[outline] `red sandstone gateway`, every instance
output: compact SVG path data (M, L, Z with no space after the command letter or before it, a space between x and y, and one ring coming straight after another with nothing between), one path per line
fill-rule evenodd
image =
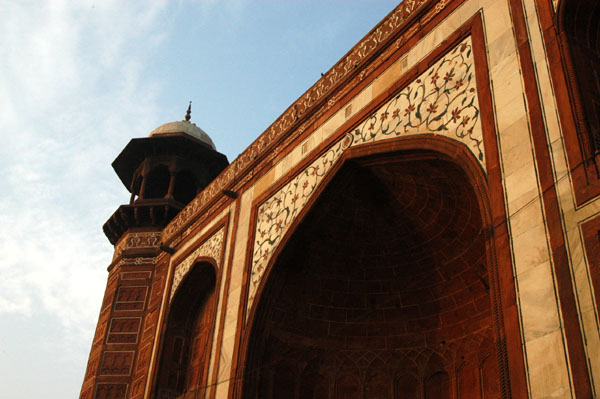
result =
M190 109L184 121L161 125L146 138L132 139L112 165L132 195L129 204L120 206L103 227L115 249L80 399L181 399L202 398L269 399L592 398L600 391L600 339L598 324L600 245L600 118L600 3L592 0L406 0L388 15L229 165L205 132L190 121Z

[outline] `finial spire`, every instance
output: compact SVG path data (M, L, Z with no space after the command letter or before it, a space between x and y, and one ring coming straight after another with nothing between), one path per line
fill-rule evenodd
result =
M192 101L190 101L189 104L186 114L185 119L185 121L189 122L191 118L191 107Z

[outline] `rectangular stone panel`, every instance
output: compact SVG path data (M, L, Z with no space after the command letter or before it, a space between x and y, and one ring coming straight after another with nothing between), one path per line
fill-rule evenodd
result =
M93 390L93 386L90 387L85 389L83 389L79 399L92 399Z
M91 358L88 363L87 370L86 368L85 380L87 380L95 376L99 361L99 356L95 357Z
M115 317L111 319L109 331L107 338L107 343L136 343L137 341L141 323L141 317Z
M121 286L118 291L117 298L117 302L144 302L146 297L147 290L147 286Z
M127 384L121 383L102 383L97 385L96 391L93 399L125 399L127 390Z
M128 302L130 303L124 302L126 303L116 303L115 306L115 310L118 311L139 311L144 309L144 302Z
M145 305L147 295L148 287L146 286L121 286L118 290L116 299L115 304L115 310L119 311L130 310L143 310Z
M121 275L121 280L143 280L148 279L152 276L150 271L140 271L138 272L122 272Z
M106 330L107 323L106 320L98 324L93 340L94 345L97 342L102 340L105 334Z
M109 375L114 376L126 376L131 374L131 373L135 351L105 351L100 370L100 375L107 376Z

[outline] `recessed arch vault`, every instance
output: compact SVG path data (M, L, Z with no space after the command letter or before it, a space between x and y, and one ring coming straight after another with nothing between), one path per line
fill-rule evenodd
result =
M211 258L202 257L195 259L178 286L174 288L174 293L171 299L161 351L155 391L156 398L193 398L202 396L205 392L208 371L207 362L209 358L215 321L216 299L216 288L218 281L218 270Z
M342 397L350 392L360 398L397 391L403 384L394 380L405 375L414 376L416 382L409 384L419 398L443 390L471 387L462 397L476 397L472 391L487 392L486 397L511 397L498 286L497 265L486 177L472 153L457 141L433 135L416 135L347 149L311 201L299 215L274 252L255 295L255 304L250 310L242 343L243 387L237 397L279 398L283 390L301 386L316 398ZM501 384L485 387L459 380L459 371L468 364L478 376L496 374ZM312 390L298 380L279 386L273 372L281 363L294 376L309 376L321 388ZM480 359L491 355L495 364L482 370Z

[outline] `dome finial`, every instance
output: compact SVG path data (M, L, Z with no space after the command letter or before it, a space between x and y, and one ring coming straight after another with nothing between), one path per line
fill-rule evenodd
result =
M192 101L190 101L189 104L186 114L185 119L185 121L189 122L191 118L191 107Z

